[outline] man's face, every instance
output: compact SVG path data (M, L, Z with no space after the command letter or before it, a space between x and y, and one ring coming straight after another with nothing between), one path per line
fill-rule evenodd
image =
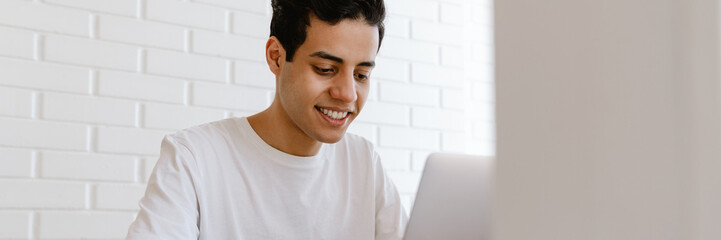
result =
M280 71L278 75L276 96L290 120L309 137L319 142L334 143L341 139L349 125L359 114L366 100L369 90L370 73L373 67L378 48L378 42L379 36L377 27L368 25L364 20L357 20L345 19L334 25L321 21L311 14L310 25L307 29L307 35L305 40L296 51L292 62L280 61Z

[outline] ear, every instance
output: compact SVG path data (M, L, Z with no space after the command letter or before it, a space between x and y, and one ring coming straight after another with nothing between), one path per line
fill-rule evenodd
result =
M278 39L274 36L271 36L268 40L266 44L266 60L269 68L277 77L280 73L281 66L285 59L285 51Z

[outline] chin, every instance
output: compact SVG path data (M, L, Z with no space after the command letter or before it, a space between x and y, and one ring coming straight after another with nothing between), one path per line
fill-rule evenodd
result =
M316 137L315 139L320 142L332 144L332 143L336 143L342 139L345 134L345 131L341 132L343 133L337 134L338 133L322 135Z

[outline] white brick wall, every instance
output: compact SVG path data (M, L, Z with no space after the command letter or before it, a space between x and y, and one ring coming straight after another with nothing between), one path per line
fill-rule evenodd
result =
M103 15L98 18L97 35L99 39L111 41L115 41L153 47L177 50L183 50L185 45L185 28L169 24L146 21L130 17L122 17L110 15Z
M195 55L187 53L152 49L147 51L146 55L147 63L146 67L148 73L153 74L175 77L220 82L225 82L227 77L226 61L220 58L205 56Z
M45 42L43 59L50 62L55 62L73 64L96 67L101 68L134 71L138 65L138 48L134 46L77 37L73 37L54 35L49 35L44 38Z
M0 167L0 239L122 239L138 208L137 202L144 192L146 181L157 159L161 139L165 134L197 124L233 116L245 116L264 109L272 100L275 79L264 62L263 49L269 32L270 0L237 1L229 0L0 0ZM495 152L491 7L487 0L388 0L387 32L374 72L369 100L358 120L349 129L376 144L384 165L402 193L403 203L410 209L426 158L431 152L444 151L491 154Z
M127 226L131 223L135 215L131 212L88 211L42 211L38 216L38 239L103 239L122 238L127 232Z
M0 36L4 36L0 40L0 55L12 57L16 57L30 59L33 57L34 40L34 36L33 32L3 27L0 27Z
M43 178L54 179L95 180L93 181L109 181L132 182L135 178L135 170L137 163L137 157L129 155L111 155L91 153L48 151L43 151L39 154L38 167L38 175ZM84 166L82 167L70 168L67 166Z
M0 236L10 239L24 239L28 237L32 228L30 226L32 223L31 216L33 214L29 211L5 210L0 210L0 225L4 227L0 229Z
M32 151L24 149L0 148L0 156L3 156L3 166L0 170L0 176L9 177L28 177L32 176Z

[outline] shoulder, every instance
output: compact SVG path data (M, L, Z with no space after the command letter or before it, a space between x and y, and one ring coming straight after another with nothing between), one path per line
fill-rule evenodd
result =
M177 142L190 148L191 147L206 142L215 142L215 141L228 139L238 128L236 122L237 118L230 118L202 124L183 129L169 135L166 137L174 139Z
M192 156L197 161L211 158L220 153L226 153L230 152L229 146L234 145L235 139L238 139L238 132L241 131L237 125L237 118L230 118L202 124L191 127L166 135L165 140L179 150L184 151Z

